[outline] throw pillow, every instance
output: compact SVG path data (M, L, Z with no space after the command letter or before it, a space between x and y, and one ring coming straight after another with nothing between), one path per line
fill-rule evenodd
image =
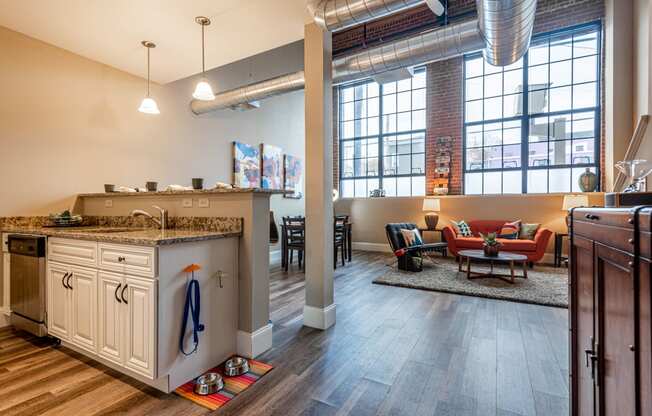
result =
M532 223L534 224L528 224L523 223L521 226L519 236L520 239L534 240L537 231L540 226L540 224Z
M500 230L497 237L499 238L508 239L518 239L519 235L519 229L516 227L512 225L505 224Z
M411 247L423 245L423 241L417 229L410 230L406 229L400 229L401 233L407 247Z
M461 221L451 221L454 226L457 235L463 237L470 237L473 235L470 226L463 220L459 220Z

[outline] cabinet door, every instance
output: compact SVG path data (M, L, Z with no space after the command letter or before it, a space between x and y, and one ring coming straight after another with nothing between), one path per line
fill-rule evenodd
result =
M71 267L72 278L69 280L72 310L71 341L74 344L96 354L97 350L97 280L98 272L95 270L76 267Z
M9 309L10 307L10 257L9 253L3 253L2 258L3 256L3 299L0 299L1 304L4 308Z
M598 340L599 374L597 391L601 416L627 416L636 414L636 375L635 338L635 289L632 265L633 257L627 253L596 243L596 278L599 286L597 306L598 326Z
M70 320L70 291L64 284L67 279L69 271L68 267L54 262L48 262L47 269L47 304L48 308L47 315L47 324L49 334L63 340L67 341L70 337L70 329L71 325Z
M573 391L572 397L573 414L580 416L593 416L595 412L595 399L593 366L586 351L592 351L595 345L595 324L594 313L595 291L594 256L594 244L591 240L577 236L575 236L572 243L570 264L571 270L571 343L572 352L571 371Z
M155 378L155 372L156 358L155 354L156 342L156 280L129 277L125 277L126 289L125 298L127 302L126 309L125 362L125 367L150 378Z
M639 355L640 381L641 415L652 415L652 301L651 297L652 293L652 286L650 280L652 276L652 262L642 257L639 262L639 341L636 349Z
M123 279L121 275L99 271L98 278L98 352L100 356L121 365L123 361L123 333L124 305L120 297L123 286Z

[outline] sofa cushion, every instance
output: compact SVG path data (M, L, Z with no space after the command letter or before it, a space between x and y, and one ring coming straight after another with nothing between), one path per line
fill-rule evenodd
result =
M450 220L453 225L453 226L456 231L457 236L466 237L470 237L474 234L473 233L471 229L467 223L463 220L457 221Z
M498 240L501 244L500 251L519 252L535 252L537 247L535 241L527 240L499 239ZM455 245L460 249L482 249L483 245L483 241L481 238L473 237L457 237L455 240Z
M479 237L480 233L485 234L494 233L498 233L502 227L505 223L507 222L503 220L499 221L493 220L476 220L472 221L469 221L469 225L472 231L473 236Z

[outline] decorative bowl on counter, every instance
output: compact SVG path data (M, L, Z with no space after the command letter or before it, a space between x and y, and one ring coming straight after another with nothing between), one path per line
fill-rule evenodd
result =
M48 217L54 226L63 227L67 227L78 226L82 224L83 220L82 215L73 215L67 210L63 212L56 214L52 214Z

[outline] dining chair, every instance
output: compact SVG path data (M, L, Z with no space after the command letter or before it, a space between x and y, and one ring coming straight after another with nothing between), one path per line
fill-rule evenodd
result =
M285 272L289 270L289 264L293 263L294 252L297 251L297 255L299 267L303 270L305 270L304 252L305 252L305 217L297 216L293 217L287 216L289 217L283 217L283 224L284 254L283 252Z

